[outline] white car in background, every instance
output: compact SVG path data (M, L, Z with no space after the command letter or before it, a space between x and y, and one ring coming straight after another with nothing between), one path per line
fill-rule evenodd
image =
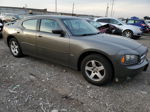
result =
M145 20L146 23L149 27L150 29L150 20Z
M99 18L95 18L94 21L96 21L102 24L103 25L107 24L111 24L117 27L118 29L119 27L122 31L122 36L124 36L130 38L136 39L141 37L143 32L141 31L139 27L131 25L128 25L120 20L115 18L107 17L101 17Z

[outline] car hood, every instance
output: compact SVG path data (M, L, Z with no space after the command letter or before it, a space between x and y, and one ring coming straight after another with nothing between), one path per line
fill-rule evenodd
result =
M122 47L124 49L132 49L133 50L141 46L142 45L134 40L130 39L129 39L125 37L112 35L104 34L98 34L100 35L90 36L89 35L90 41L94 41L100 43L105 43L111 45L113 44L114 45Z

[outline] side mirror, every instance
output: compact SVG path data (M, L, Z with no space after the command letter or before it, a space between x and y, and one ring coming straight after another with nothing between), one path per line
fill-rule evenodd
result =
M62 38L63 37L64 37L66 33L62 30L52 30L52 33L55 34L60 34Z

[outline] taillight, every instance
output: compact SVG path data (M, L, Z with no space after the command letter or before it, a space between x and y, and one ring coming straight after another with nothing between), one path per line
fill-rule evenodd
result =
M141 26L147 26L145 24L141 24Z

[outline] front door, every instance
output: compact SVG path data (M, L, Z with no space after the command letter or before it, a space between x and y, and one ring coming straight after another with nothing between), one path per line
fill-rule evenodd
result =
M67 35L63 37L59 34L56 34L52 33L52 30L60 30L62 29L60 23L59 25L58 21L50 19L42 19L40 23L39 32L37 34L37 44L36 42L38 54L41 57L43 57L50 60L66 65L68 65L69 48L69 37Z

